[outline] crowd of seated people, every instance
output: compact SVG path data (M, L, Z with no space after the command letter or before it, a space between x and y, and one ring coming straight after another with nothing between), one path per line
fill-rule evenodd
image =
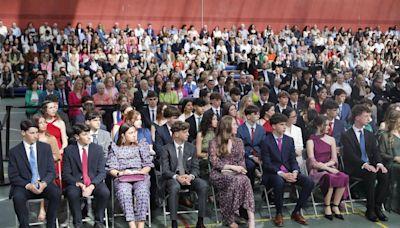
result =
M198 31L195 26L164 27L157 33L152 25L121 28L117 22L109 31L100 23L96 28L90 23L85 27L79 22L74 29L70 23L62 29L55 23L51 26L46 23L37 28L30 22L24 31L14 23L9 28L0 21L0 42L0 97L14 96L14 88L28 86L25 97L27 119L21 122L22 143L10 150L9 175L12 187L10 192L21 227L28 227L26 200L33 198L44 198L48 205L42 204L38 219L47 221L47 227L55 227L55 212L63 193L68 201L75 227L82 227L81 199L93 196L96 207L94 213L96 227L103 227L104 213L111 191L109 182L113 181L117 199L130 227L143 227L149 205L152 210L160 205L159 199L167 198L172 227L178 227L177 212L179 204L189 205L191 200L198 200L198 218L196 227L204 227L208 201L216 200L219 204L224 225L234 228L238 227L236 216L247 218L249 227L254 227L255 204L253 187L259 182L272 192L277 212L273 221L276 226L283 226L284 221L282 211L285 185L292 184L302 187L290 218L303 225L308 223L299 211L304 208L315 185L319 185L324 196L324 214L327 219L346 219L341 213L340 203L351 193L346 187L352 177L361 179L369 188L364 188L367 201L366 218L372 221L388 221L381 205L400 213L398 179L400 131L400 86L399 68L400 64L399 29L395 26L383 31L378 28L361 28L354 32L350 29L307 26L302 30L295 26L275 31L269 26L259 30L253 25L209 30L206 25ZM198 198L180 196L181 189L196 191ZM210 185L216 190L215 200L207 194Z

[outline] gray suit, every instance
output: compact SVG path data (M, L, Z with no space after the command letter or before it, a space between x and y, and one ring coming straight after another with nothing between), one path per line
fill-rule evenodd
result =
M194 145L185 141L183 151L183 167L186 174L195 176L195 179L191 183L191 185L185 186L181 185L177 180L173 178L178 172L178 161L177 150L174 143L168 144L163 147L163 153L161 153L161 159L162 173L163 181L169 194L168 201L170 211L171 215L171 220L177 220L177 211L178 207L179 191L183 188L188 188L197 192L199 203L198 216L203 218L205 216L206 208L206 202L208 190L208 186L205 181L198 177L199 173L199 165L196 153L196 149Z
M99 129L98 131L97 140L98 140L97 144L101 146L104 152L105 159L106 157L107 159L109 149L109 145L110 147L112 141L110 132L106 131L102 129Z

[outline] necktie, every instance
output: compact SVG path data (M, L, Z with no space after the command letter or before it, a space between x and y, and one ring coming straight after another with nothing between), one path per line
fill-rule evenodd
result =
M219 89L221 96L224 96L224 92L223 87L219 87Z
M93 143L98 144L97 134L94 134L92 135L93 139Z
M216 109L217 120L218 119L220 119L220 116L219 109Z
M251 127L251 136L252 144L254 144L254 139L255 131L254 127Z
M65 104L64 99L64 90L62 90L60 91L61 95L62 104L64 105Z
M37 183L39 180L40 179L38 171L37 162L37 161L33 147L34 146L30 146L30 154L29 161L32 174L31 183Z
M82 169L83 181L85 185L85 186L89 186L91 182L90 177L88 175L88 161L87 152L85 148L82 148Z
M297 113L297 104L293 104L293 108Z
M155 115L154 110L151 110L151 121L154 122L155 120Z
M332 136L333 134L333 125L332 127L333 123L334 122L329 122L329 135Z
M184 167L183 164L183 155L182 146L178 146L178 169L179 175L184 175L185 173Z
M364 137L363 130L360 130L360 144L361 156L361 160L365 162L366 163L370 162L369 161L366 151L365 145L365 141Z
M282 153L282 138L277 138L277 143L279 151ZM280 170L286 173L288 171L284 165L283 164L280 166Z

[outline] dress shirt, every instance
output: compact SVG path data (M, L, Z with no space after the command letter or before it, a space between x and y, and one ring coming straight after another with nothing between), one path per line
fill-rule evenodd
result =
M250 124L247 120L245 123L248 129L250 137L251 140L252 138L252 127L254 130L253 129L254 133L255 135L256 124L250 125Z
M362 130L364 134L364 140L366 144L365 137L365 133L364 128L360 129L356 127L355 126L354 124L353 127L352 127L355 133L357 139L360 144L360 131ZM381 163L377 163L377 166L383 166L383 164ZM366 164L368 163L364 163L361 168L363 169L365 164ZM368 154L367 155L368 157Z
M200 116L195 113L194 112L194 116L196 124L196 130L199 131L200 130L200 126L202 118L202 116ZM200 117L200 121L199 119Z
M94 131L96 132L90 131L90 134L91 142L94 143L93 140L93 135L96 135L97 140L99 141L99 137L98 139L99 134L99 130Z
M28 144L27 142L23 141L24 146L28 161L29 161L30 157L30 153L31 149L30 148L32 145L35 156L37 165L40 163L38 163L37 152L37 146L36 142L32 144ZM38 171L39 179L40 181L40 175Z
M87 155L88 159L89 157L89 145L83 146L78 142L77 144L78 146L80 157L82 163L82 160L83 148L85 148Z

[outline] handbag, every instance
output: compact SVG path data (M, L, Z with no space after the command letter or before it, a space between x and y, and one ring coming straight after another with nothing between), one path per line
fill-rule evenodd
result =
M129 183L134 182L143 181L145 178L143 174L131 174L129 175L123 175L118 177L118 180L121 182L127 182Z

